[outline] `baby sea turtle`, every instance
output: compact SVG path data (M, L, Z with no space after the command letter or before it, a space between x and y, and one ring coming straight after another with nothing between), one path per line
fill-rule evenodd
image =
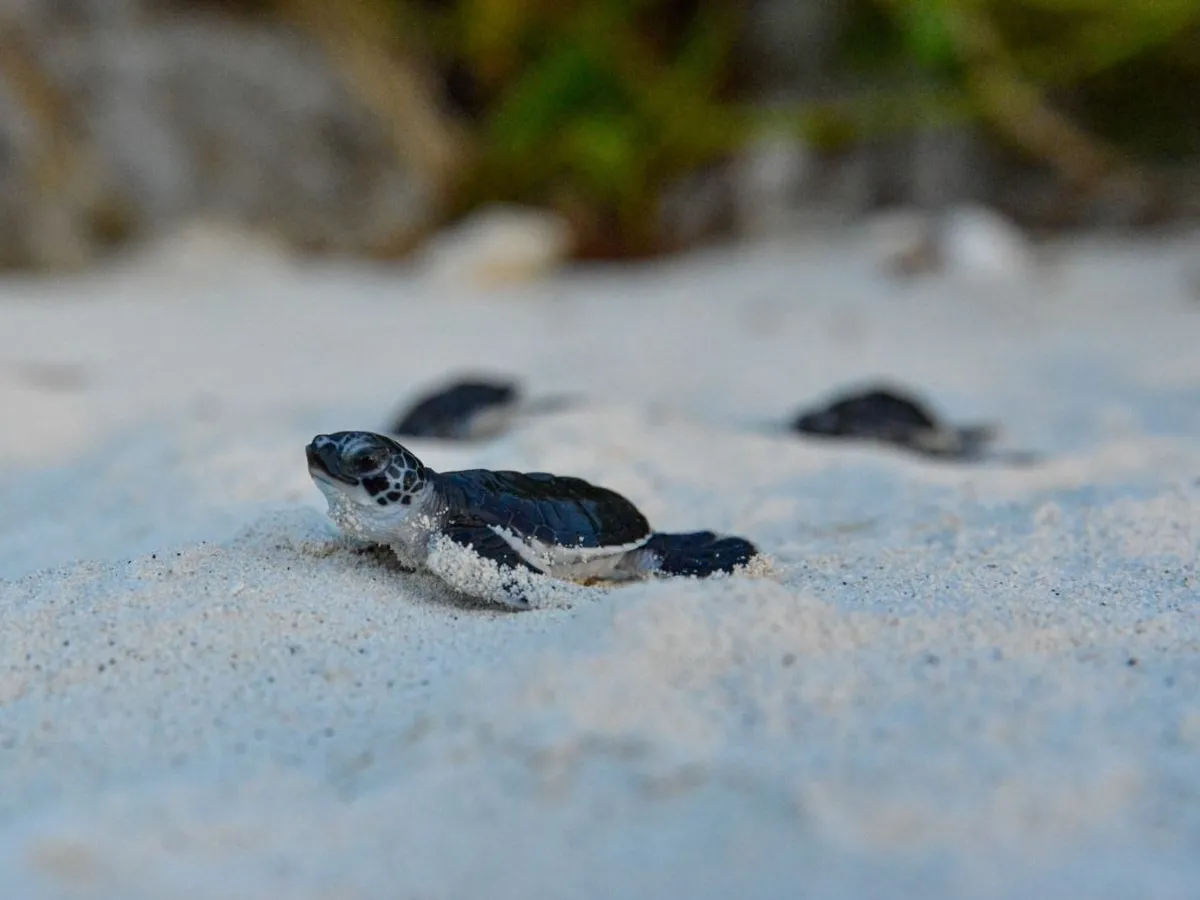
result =
M462 378L423 395L395 417L387 432L397 436L462 441L481 440L497 436L508 430L516 416L523 413L551 411L567 404L564 398L545 398L532 403L525 400L517 384L508 380L477 378Z
M932 412L912 396L893 388L878 386L863 391L842 395L825 406L800 413L791 424L794 431L816 436L874 441L893 444L926 455L958 459L971 459L979 457L988 443L995 438L997 430L993 425L979 424L963 427L952 427L940 422Z
M462 592L523 609L531 605L525 593L529 572L569 581L620 581L651 575L704 577L748 563L758 552L752 542L707 531L671 534L654 532L638 508L618 493L574 477L478 469L438 473L423 464L414 454L389 437L369 432L351 431L316 436L305 449L310 475L327 500L330 517L346 535L372 544L390 546L404 565L429 571ZM500 581L486 588L445 554L435 552L435 545L445 538L496 564Z

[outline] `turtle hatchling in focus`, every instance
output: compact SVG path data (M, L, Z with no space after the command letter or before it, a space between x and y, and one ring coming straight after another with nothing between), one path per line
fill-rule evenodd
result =
M326 498L331 519L345 535L368 544L390 546L403 565L430 572L464 594L518 608L531 607L527 592L532 574L570 582L624 581L652 576L706 576L733 572L759 554L750 540L702 531L687 533L656 533L636 506L620 494L575 477L478 469L438 473L423 464L413 453L389 437L359 430L317 435L305 449L310 475ZM444 539L470 551L476 559L491 562L498 577L487 582L437 549Z

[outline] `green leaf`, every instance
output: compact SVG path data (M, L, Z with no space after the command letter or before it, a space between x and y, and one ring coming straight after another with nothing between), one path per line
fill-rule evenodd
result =
M951 67L957 60L956 46L949 25L951 12L947 8L947 3L955 0L905 0L896 4L899 25L910 54L917 62L930 71L939 72Z
M562 135L563 146L575 174L579 176L595 199L614 201L631 192L641 188L645 162L637 123L628 117L618 116L601 117L597 116L574 122Z
M620 87L588 51L567 43L554 52L532 64L503 97L490 122L491 137L501 149L513 153L527 153L554 136L555 131L571 120L620 105Z

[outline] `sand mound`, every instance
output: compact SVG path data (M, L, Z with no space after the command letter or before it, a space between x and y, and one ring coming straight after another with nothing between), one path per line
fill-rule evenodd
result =
M405 275L334 270L227 273L170 291L158 269L71 282L5 285L0 300L0 358L75 365L82 379L50 390L0 377L0 396L14 412L0 443L0 699L0 881L7 897L354 898L441 897L1191 897L1200 878L1200 614L1196 552L1200 537L1200 321L1175 278L1184 249L1068 248L1052 281L967 292L946 279L892 286L837 245L697 258L666 267L568 276L519 296L439 295ZM502 439L473 447L414 442L412 449L434 468L486 466L574 473L627 493L661 530L711 529L748 535L771 557L761 570L730 578L653 580L611 589L558 586L528 613L467 601L439 582L354 549L333 531L304 469L302 446L317 431L375 427L424 383L483 358L549 390L582 390L595 402L532 420ZM952 419L1000 419L1012 444L1046 454L1032 467L936 464L886 449L797 441L776 428L799 405L878 372L923 388ZM425 334L399 354L372 335Z

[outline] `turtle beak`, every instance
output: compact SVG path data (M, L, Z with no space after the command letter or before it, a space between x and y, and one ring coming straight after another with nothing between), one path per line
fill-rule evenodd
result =
M305 449L309 472L312 477L341 482L350 485L358 484L357 479L350 478L342 474L338 446L336 442L324 435L318 435Z

